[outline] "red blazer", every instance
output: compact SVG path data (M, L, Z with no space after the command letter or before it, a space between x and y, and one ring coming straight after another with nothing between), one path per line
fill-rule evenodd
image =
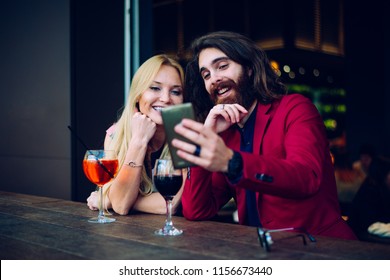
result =
M310 234L352 239L356 239L354 234L341 217L333 168L324 123L317 109L310 100L298 94L291 94L284 97L280 100L268 105L259 104L255 113L256 117L253 146L253 153L240 152L240 135L237 129L231 128L220 134L226 145L232 149L241 153L243 160L243 177L235 184L231 184L224 174L219 172L211 172L199 167L192 167L182 195L183 213L188 220L202 220L211 218L233 197L237 204L239 223L245 225L246 207L245 189L256 191L258 212L263 227L273 229L291 227L304 227ZM272 182L264 181L262 174L272 177Z

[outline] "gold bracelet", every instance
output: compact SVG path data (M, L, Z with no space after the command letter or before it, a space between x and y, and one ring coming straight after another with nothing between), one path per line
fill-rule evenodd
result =
M134 161L130 161L126 164L129 166L133 168L140 167L144 166L142 165L135 164L137 163Z

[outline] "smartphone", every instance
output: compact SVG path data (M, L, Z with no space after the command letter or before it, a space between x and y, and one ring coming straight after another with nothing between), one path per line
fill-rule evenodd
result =
M182 136L178 134L174 131L174 127L184 118L195 120L194 111L191 103L185 103L181 104L167 107L162 109L162 117L167 140L168 142L169 149L173 164L176 169L188 167L194 165L194 164L183 159L177 155L177 149L171 145L171 141L175 138L189 143L193 144L193 142Z

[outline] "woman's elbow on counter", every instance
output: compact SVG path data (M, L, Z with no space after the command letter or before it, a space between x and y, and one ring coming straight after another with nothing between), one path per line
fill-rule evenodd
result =
M130 210L130 208L120 207L114 207L113 205L113 210L119 215L125 216L126 214L127 216Z

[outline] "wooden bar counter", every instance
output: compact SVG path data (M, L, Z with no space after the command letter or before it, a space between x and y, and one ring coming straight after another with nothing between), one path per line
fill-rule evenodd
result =
M2 260L31 260L35 259L46 260L88 259L97 260L124 260L128 259L147 260L187 260L191 259L202 260L212 259L245 260L268 259L326 259L330 260L343 259L351 260L380 259L390 260L390 245L356 241L343 240L316 236L317 242L313 243L308 240L307 245L303 244L301 238L293 238L294 232L271 233L274 241L271 252L266 252L259 244L256 229L257 228L213 221L192 222L177 216L173 217L174 224L185 232L181 236L171 237L156 236L153 232L162 226L165 220L165 215L135 214L124 216L115 215L116 222L109 224L92 224L86 220L97 215L97 211L90 211L85 203L75 202L52 198L5 192L0 191L0 256Z

